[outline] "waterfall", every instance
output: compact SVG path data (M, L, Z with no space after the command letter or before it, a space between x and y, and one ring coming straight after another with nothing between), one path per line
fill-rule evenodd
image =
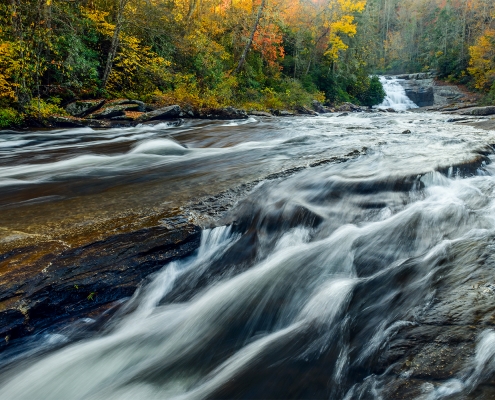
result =
M386 96L384 100L377 108L384 109L391 108L397 111L404 111L409 109L418 108L418 106L411 100L407 96L405 90L400 83L400 80L396 78L388 78L381 76L380 80L386 93Z

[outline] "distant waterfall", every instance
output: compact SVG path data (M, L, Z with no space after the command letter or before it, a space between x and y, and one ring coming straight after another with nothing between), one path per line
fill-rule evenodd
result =
M380 80L386 93L386 96L383 102L376 107L382 109L391 108L397 111L403 111L414 108L418 108L418 106L411 100L407 97L405 90L399 82L399 79L395 78L390 78L388 79L382 76Z

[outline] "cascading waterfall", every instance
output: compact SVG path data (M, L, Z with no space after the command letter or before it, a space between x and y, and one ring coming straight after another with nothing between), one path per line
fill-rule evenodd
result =
M418 107L406 94L405 90L400 83L399 79L395 78L388 78L381 75L380 80L386 93L386 96L383 102L376 107L383 109L391 108L397 111L405 111L409 109L418 108Z

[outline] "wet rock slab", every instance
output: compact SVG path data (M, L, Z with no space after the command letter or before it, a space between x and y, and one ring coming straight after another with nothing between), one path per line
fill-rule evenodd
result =
M495 277L493 270L495 263L493 237L491 242L466 242L455 245L451 255L452 259L444 264L441 262L437 271L438 277L434 278L435 284L438 288L433 301L405 318L411 323L404 326L387 342L372 369L372 373L384 376L381 385L383 398L400 399L428 399L433 390L453 379L468 375L473 369L479 335L484 331L495 328ZM450 395L448 399L491 399L495 393L494 379L488 379L472 392L466 392ZM473 264L477 266L469 275L461 273L461 265ZM441 272L449 270L449 274Z
M52 252L45 249L46 253L30 262L22 256L43 249L19 248L0 256L0 338L0 351L16 339L36 332L60 321L83 317L100 307L132 295L144 278L160 269L169 262L192 254L200 244L200 228L183 219L162 220L162 225L123 234L114 235L102 240L82 246ZM23 264L22 268L13 270L8 266L19 262Z

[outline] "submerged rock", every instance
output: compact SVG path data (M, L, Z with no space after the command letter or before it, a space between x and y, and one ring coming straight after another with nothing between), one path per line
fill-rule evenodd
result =
M264 117L273 117L273 114L267 112L261 111L257 111L256 110L248 112L248 115Z
M317 100L313 100L312 102L312 106L314 110L318 113L327 113L331 111L318 101Z
M277 110L273 113L277 116L284 117L289 117L294 116L294 113L290 112L286 110Z

